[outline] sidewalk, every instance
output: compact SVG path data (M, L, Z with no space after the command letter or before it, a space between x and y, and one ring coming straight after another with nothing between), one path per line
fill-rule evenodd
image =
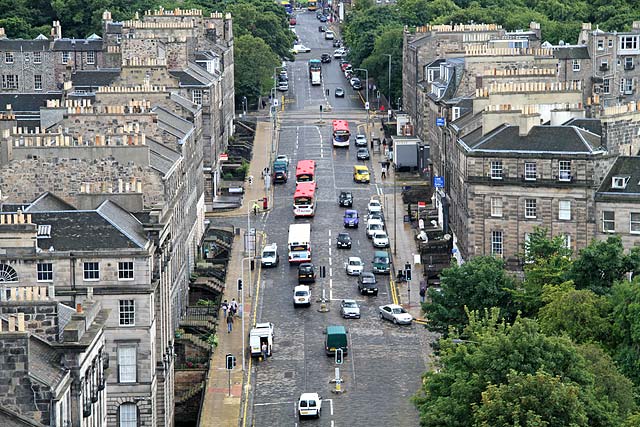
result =
M255 292L260 279L260 265L256 262L256 269L251 272L251 284L248 284L250 264L246 261L244 282L245 302L240 312L243 317L235 316L232 333L227 333L226 321L220 316L218 335L218 345L210 359L210 367L207 377L206 389L201 409L199 427L237 427L245 424L241 416L246 407L246 403L243 399L243 386L246 387L242 368L242 356L248 345L248 334L254 322L255 313L253 301L256 297ZM253 146L253 155L248 174L253 176L253 185L245 184L245 192L241 207L224 213L207 212L207 218L234 216L244 216L252 209L253 201L264 198L267 193L270 210L273 200L271 196L273 186L266 193L264 182L261 178L263 169L269 166L269 151L271 147L271 128L269 117L259 116ZM244 256L243 229L239 236L235 236L228 266L224 293L222 299L230 302L234 298L240 303L242 294L237 289L237 280L242 277L242 265ZM231 387L229 390L229 376L226 367L226 356L230 353L236 357L236 366L231 373ZM250 372L252 362L247 355L245 363L246 373ZM242 321L244 324L245 347L243 347ZM261 247L260 237L256 243L257 248ZM262 201L258 203L262 212ZM277 133L275 147L277 146Z

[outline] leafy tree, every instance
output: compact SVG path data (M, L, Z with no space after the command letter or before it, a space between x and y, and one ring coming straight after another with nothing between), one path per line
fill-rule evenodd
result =
M515 309L510 292L515 286L515 281L505 272L503 261L492 257L476 257L460 266L454 265L441 273L441 292L430 289L429 294L431 302L422 305L426 316L429 320L428 329L446 334L449 328L460 331L467 325L467 316L465 312L465 307L472 311L495 307L499 309L502 317L512 320L515 314Z
M571 426L576 427L589 425L583 402L579 399L580 391L576 384L564 383L559 377L555 377L543 372L528 374L513 372L507 376L507 382L499 385L490 384L482 394L482 400L474 414L474 425L478 427L537 426L560 427Z
M396 99L402 95L402 58L403 28L397 25L389 24L381 29L380 35L375 38L374 47L372 53L362 63L362 68L368 69L370 77L377 82L380 93L387 97L389 93L389 57L385 54L391 54L391 100Z
M610 326L608 318L610 307L608 298L597 295L589 290L576 290L571 282L558 286L545 285L542 298L546 305L540 309L538 317L541 331L549 335L556 334L567 334L574 342L581 343L596 341L607 342L610 331Z
M270 50L266 43L262 39L246 34L235 39L235 62L234 66L235 76L235 95L239 98L245 96L250 100L254 100L259 96L268 92L273 84L272 76L274 67L278 66L280 63L278 56Z
M614 281L622 279L626 273L634 269L633 260L628 256L624 254L624 248L620 236L612 236L604 241L595 241L585 248L580 251L579 256L573 263L569 272L568 278L573 280L577 289L589 289L598 294L605 294L609 292Z
M640 278L636 278L633 282L625 281L617 283L613 286L611 294L612 313L611 317L613 323L612 328L614 356L620 366L623 373L634 382L637 386L640 385Z

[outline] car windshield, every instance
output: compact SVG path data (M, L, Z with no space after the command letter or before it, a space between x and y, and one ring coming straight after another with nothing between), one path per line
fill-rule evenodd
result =
M263 257L273 257L277 254L273 251L267 251L263 252Z
M361 261L357 260L350 260L348 265L357 266L361 265Z
M392 311L393 314L402 314L407 312L402 308L393 308Z
M375 277L369 276L363 276L362 279L362 283L375 283L376 281Z
M313 269L313 267L309 266L301 266L299 269L300 273L301 272L307 273L312 271Z
M381 257L374 257L374 263L388 263L389 261L388 257L383 257L379 256Z
M369 226L370 230L381 230L383 228L382 224L372 223Z
M307 296L308 294L308 292L303 290L300 290L295 292L295 296Z
M348 218L355 218L357 217L357 213L353 212L347 212L346 214L345 212L345 217Z
M387 237L385 233L375 233L374 236L374 238L381 239L383 239Z
M348 234L344 233L340 233L338 237L341 239L348 239L351 237Z
M372 207L378 207L380 206L380 202L376 201L370 201L369 205Z
M343 304L344 307L349 308L356 308L357 306L357 304L355 302L351 301L345 301Z

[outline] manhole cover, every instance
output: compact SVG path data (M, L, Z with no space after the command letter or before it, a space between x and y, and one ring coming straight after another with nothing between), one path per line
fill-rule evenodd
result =
M284 377L287 379L289 379L293 378L294 373L293 371L289 371L284 373Z

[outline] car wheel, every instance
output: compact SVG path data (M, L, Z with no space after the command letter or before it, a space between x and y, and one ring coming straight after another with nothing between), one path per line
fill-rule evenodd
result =
M379 317L382 321L384 318L384 317L382 313L379 313Z
M397 320L395 317L393 320L394 325L395 324L397 324Z
M378 292L377 291L372 295L377 296L378 294Z

